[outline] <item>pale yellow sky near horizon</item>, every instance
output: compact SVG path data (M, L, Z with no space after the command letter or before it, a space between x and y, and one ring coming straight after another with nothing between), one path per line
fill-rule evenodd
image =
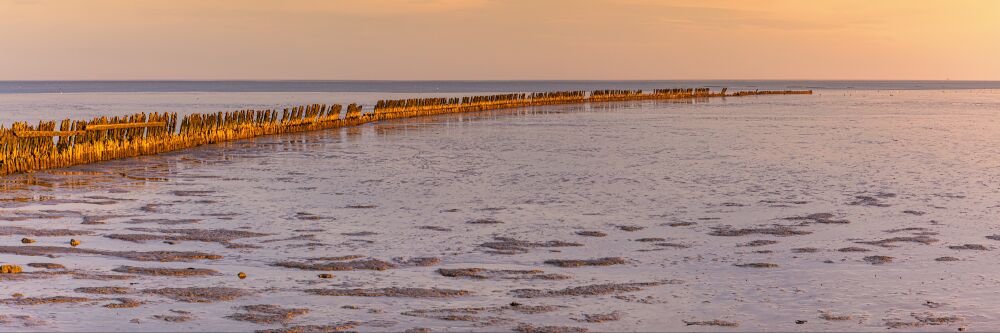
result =
M0 80L215 79L374 79L385 80L462 79L475 80L542 79L862 79L1000 80L1000 1L811 0L737 1L557 0L374 0L356 1L326 0L270 1L244 0L0 0Z

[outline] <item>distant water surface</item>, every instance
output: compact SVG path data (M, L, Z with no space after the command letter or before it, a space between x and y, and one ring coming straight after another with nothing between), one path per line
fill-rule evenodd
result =
M247 109L279 109L312 103L341 104L359 103L368 111L380 99L447 97L520 92L612 89L640 89L648 91L654 89L684 87L709 87L713 89L754 90L814 89L817 94L850 94L855 91L904 90L930 90L951 91L978 90L983 93L989 93L991 89L1000 89L1000 82L973 81L683 81L668 81L0 81L0 125L7 126L15 122L36 122L67 119L91 119L95 117L126 115L142 112L175 112L181 115Z
M446 93L550 91L563 90L636 89L647 90L674 87L705 87L739 89L840 89L881 90L898 89L902 90L941 89L1000 89L1000 81L828 81L806 80L658 80L636 81L481 81L332 81L0 81L0 94L39 93L147 92L337 92Z

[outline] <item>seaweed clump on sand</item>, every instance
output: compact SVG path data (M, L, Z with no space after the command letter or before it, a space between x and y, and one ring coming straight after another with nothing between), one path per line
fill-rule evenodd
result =
M574 234L589 237L606 237L607 235L608 234L600 231L578 231Z
M2 303L23 306L39 305L44 304L69 303L78 303L95 301L94 299L82 297L58 296L53 296L49 297L20 297L8 299L4 299Z
M890 205L882 202L881 198L891 198L896 196L892 193L880 193L873 196L855 196L855 201L849 202L848 205L862 206L877 207L889 207Z
M587 332L588 328L565 326L536 326L526 323L522 323L513 329L515 332L524 333L580 333Z
M799 221L808 221L813 223L826 224L847 224L852 223L848 220L844 219L834 219L835 214L829 213L816 213L803 216L797 216L785 218L786 220Z
M466 307L464 308L424 309L420 309L407 311L401 313L401 315L414 317L427 318L448 321L458 321L473 322L483 326L489 326L511 321L511 319L502 317L484 314L498 313L502 310L497 307Z
M397 265L377 259L365 259L361 260L341 261L319 260L314 260L307 262L283 261L275 263L275 266L300 269L304 270L323 271L340 271L363 270L374 270L379 271L397 268Z
M464 290L445 289L435 288L408 288L390 287L388 288L375 288L363 289L359 288L347 289L307 289L305 292L317 295L328 296L346 296L369 297L395 297L418 298L439 298L463 296L470 295L471 292Z
M584 318L574 319L574 320L582 322L597 323L612 321L617 321L621 320L621 312L617 311L614 311L610 313L598 314L583 314Z
M111 303L103 305L102 307L115 309L120 308L134 308L145 304L145 302L129 298L117 298L113 299L118 303Z
M441 263L441 260L439 258L429 257L416 257L410 258L398 257L393 259L393 261L403 266L427 267L436 265Z
M177 277L218 275L217 271L211 269L197 268L169 268L147 267L125 266L120 266L111 270L116 272L152 276L172 276Z
M60 229L38 229L14 226L0 226L0 236L22 235L26 236L45 237L79 236L93 234L93 232L80 230Z
M791 249L792 254L793 253L815 253L821 251L817 248L811 247L805 247L801 248L795 248Z
M740 323L729 321L727 321L716 319L712 320L706 321L689 321L685 320L683 321L686 325L691 326L708 326L731 327L738 327Z
M326 333L347 332L361 325L361 322L351 321L322 325L301 325L291 326L275 329L258 330L257 333Z
M692 245L686 244L667 242L660 242L662 243L657 243L653 244L653 245L661 247L673 248L678 249L684 249L692 247Z
M509 237L496 236L493 242L485 242L478 246L490 249L486 253L497 254L503 254L507 255L514 254L528 253L530 248L572 247L583 246L583 244L572 242L567 242L555 240L540 242L523 241Z
M475 219L466 221L467 224L502 224L503 222L493 218L478 218L480 219Z
M837 250L837 251L842 252L868 252L872 250L870 250L865 248L857 247L845 247Z
M920 235L922 236L914 236L896 237L890 238L874 241L859 241L855 243L872 245L884 247L895 247L894 243L905 242L910 242L928 245L939 241L940 240L927 236Z
M812 233L809 231L798 230L790 226L774 225L776 226L766 227L744 228L737 229L730 227L724 227L716 228L708 235L717 236L729 236L727 237L744 236L757 234L779 236L779 237L805 235Z
M197 303L208 303L218 301L228 301L251 294L249 292L242 289L226 287L189 287L185 288L174 288L144 289L141 293L163 296L180 302Z
M650 238L639 238L634 240L634 241L639 242L659 242L666 241L666 239L657 237L652 237Z
M865 261L873 265L878 265L890 263L894 260L894 258L890 256L884 256L879 255L875 256L868 256L864 257L864 261Z
M103 237L132 242L141 243L152 240L212 242L227 245L233 241L239 239L268 236L269 234L252 232L239 230L219 229L166 229L162 228L158 229L146 228L129 228L133 231L148 232L155 232L161 234L151 234L147 233L137 234L112 234L106 235Z
M779 241L771 240L756 240L745 243L736 245L738 246L736 247L756 247L770 245L777 244L778 242Z
M840 321L851 320L854 316L847 314L837 314L827 311L820 311L819 318L829 321Z
M51 256L57 254L86 254L110 256L139 261L159 261L163 262L176 261L188 261L202 259L206 259L213 260L222 258L223 256L199 252L187 251L149 251L145 252L135 251L113 251L89 249L72 247L42 246L0 246L0 253L30 256Z
M964 320L963 317L955 315L938 315L927 312L922 313L911 313L911 316L917 321L887 320L885 322L885 326L892 329L901 328L914 328L921 327L929 325L933 326L956 323Z
M733 265L737 267L752 268L778 268L779 266L778 264L770 263L745 263L743 264L735 264Z
M947 256L943 256L945 257L941 257L935 258L935 261L944 262L956 261L960 261L960 259L958 258Z
M74 291L81 293L95 294L110 295L116 295L129 294L134 292L133 288L112 286L108 286L106 287L84 287L76 288Z
M193 319L193 317L185 315L153 315L152 318L155 319L164 321L169 322L185 322L189 321Z
M618 257L604 257L606 258L586 259L554 259L543 261L546 264L562 267L572 267L595 266L605 266L618 265L627 263L626 259Z
M283 308L277 305L265 304L249 305L239 307L239 309L245 311L232 314L226 317L227 318L239 321L245 321L260 324L286 323L295 317L310 312L305 308Z
M962 244L964 245L960 245L948 246L949 249L958 250L971 250L984 251L988 251L991 249L983 245L977 244Z
M417 228L419 229L437 231L444 232L448 232L453 231L451 230L453 229L444 227L436 226L432 226L426 225L424 226L418 226Z
M35 268L52 269L64 269L67 268L63 265L55 263L28 263L27 266Z
M468 278L482 280L494 280L498 279L519 280L562 280L569 279L570 276L559 274L545 274L540 270L496 270L481 268L467 268L447 269L441 268L436 271L443 276L457 278Z
M511 291L515 297L522 298L557 297L568 296L594 296L626 292L640 291L647 287L659 286L666 282L643 282L641 283L615 283L588 285L555 290L523 289L516 289ZM671 281L665 283L680 283Z

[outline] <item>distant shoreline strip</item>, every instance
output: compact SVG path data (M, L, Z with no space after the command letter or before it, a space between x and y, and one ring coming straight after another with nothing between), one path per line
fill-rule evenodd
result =
M715 93L708 88L687 88L683 89L657 89L645 94L642 90L610 90L521 93L445 98L422 98L378 101L371 112L364 112L361 105L350 103L345 109L339 104L315 104L277 110L246 110L201 114L189 114L178 120L177 113L142 113L125 116L95 118L89 121L75 121L69 120L41 122L35 127L24 122L13 123L9 129L0 125L0 176L168 152L220 142L252 138L261 136L355 126L377 121L445 114L545 105L619 101L658 100L786 94L812 94L812 90L764 90L742 91L727 94L727 88Z

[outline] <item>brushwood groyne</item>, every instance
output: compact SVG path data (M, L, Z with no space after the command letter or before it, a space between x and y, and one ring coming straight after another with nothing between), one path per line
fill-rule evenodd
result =
M811 94L812 90L757 91L742 91L727 94L726 89L714 92L707 88L659 89L646 93L640 90L613 90L519 93L449 98L426 98L377 101L370 112L365 112L362 105L318 104L300 106L278 110L244 110L203 114L190 114L178 119L177 113L140 113L126 116L100 117L87 121L80 120L42 121L36 126L23 122L13 123L9 128L0 126L0 175L6 175L172 151L225 141L253 138L260 136L362 125L371 122L431 115L557 104L621 101L679 99L785 94Z

